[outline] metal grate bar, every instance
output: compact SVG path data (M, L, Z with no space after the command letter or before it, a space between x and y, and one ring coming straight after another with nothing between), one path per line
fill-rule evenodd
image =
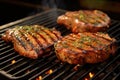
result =
M6 46L8 44L4 43L0 45L0 47Z
M6 72L9 72L12 67L13 69L13 64L15 65L22 61L25 59L23 58L19 58L21 59L15 60L15 63L12 64L12 63L8 65L1 69L3 69L8 71ZM17 66L15 66L15 67L16 67ZM10 69L8 70L7 69Z
M113 37L117 39L119 39L120 33L119 35L120 30L119 26L120 28L120 23L116 23L118 24L114 25L114 27L110 27L107 32L109 33L111 37Z
M57 19L53 19L51 18L56 18L58 16L53 14L55 13L51 12L48 17L48 14L44 15L42 15L39 17L38 18L36 17L33 19L19 24L17 25L22 25L31 24L35 24L39 22L43 22L49 20L47 21L52 22L48 19L52 19L52 21L55 21ZM57 13L56 12L56 14L57 14Z
M63 68L68 64L64 63L63 64L58 67L59 68L54 69L53 73L49 75L44 76L43 79L44 80L45 79L46 80L51 78L52 80L53 76L59 75L59 74Z
M45 20L46 22L49 21L50 18L52 18L52 16L51 17L39 17L40 19L38 19L36 20L36 17L35 20L33 19L27 22L25 22L21 24L20 25L26 25L27 24L27 25L30 25L30 24L35 24L40 22L43 22L44 23ZM19 24L18 25L19 25Z
M6 51L8 49L12 47L9 45L5 46L7 47L0 48L1 53L2 51Z
M0 44L4 43L3 39L1 42L0 40Z
M106 78L110 76L110 74L114 73L114 70L116 70L119 66L120 68L120 64L116 65L113 69L113 70L112 70L104 76L101 80L106 80Z
M116 30L117 27L120 26L120 23L114 23L114 25L113 23L111 27L110 25L110 28L106 31L109 32L115 32L112 30ZM113 28L113 26L114 26L114 27Z
M66 63L61 64L61 63L57 58L54 52L54 50L51 50L50 55L46 56L43 56L43 57L36 60L29 59L21 56L18 53L14 52L13 46L10 44L8 44L0 38L0 53L1 51L0 58L0 62L1 60L0 67L1 71L5 71L5 75L10 75L12 76L7 78L10 79L15 79L12 77L17 77L17 79L23 80L27 79L28 80L36 80L37 77L42 76L43 78L43 80L71 80L69 79L77 80L84 80L87 75L91 72L93 72L95 73L93 78L91 79L94 80L98 80L98 77L102 75L100 74L104 74L104 76L100 78L104 80L109 80L109 78L114 79L112 80L119 79L120 75L120 73L116 71L119 70L120 64L119 60L118 59L120 58L119 49L117 50L118 52L115 57L113 57L102 63L97 64L93 65L86 65L80 66L78 70L76 71L73 70L73 69L75 65L71 65ZM7 29L15 27L18 25L26 25L39 24L50 28L54 28L53 27L60 31L63 36L72 32L68 31L65 27L56 23L57 17L66 12L63 10L58 10L54 9L46 12L40 13L30 18L15 22L12 24L7 25L7 26L0 30L0 34L3 34ZM118 21L112 20L112 21L108 30L107 31L109 35L117 39L118 42L120 38L120 22ZM46 74L44 73L50 69L54 70L53 71L51 74ZM17 61L13 64L11 64L12 59ZM109 67L113 67L112 70L113 71L109 71ZM108 76L112 76L112 78L110 77ZM56 61L57 59L57 63ZM111 73L108 73L109 72Z
M32 67L36 67L34 68L29 69L31 68L28 69L31 71L25 74L24 75L24 76L31 75L32 75L32 73L36 72L36 71L45 66L47 66L47 64L48 64L54 60L55 58L55 56L54 56L50 59L52 60L47 61L49 62L44 63L41 65L37 63L37 67L34 66L36 65L31 65ZM25 70L26 70L26 69L25 68ZM20 71L20 73L21 73L21 72ZM18 75L18 74L17 73L17 75Z
M16 56L6 60L6 61L0 63L0 66L2 66L2 65L7 63L10 62L10 61L15 59L16 58L20 57L20 55L16 55ZM14 52L13 51L13 53L14 53Z
M50 11L49 14L49 15L48 17L48 13L40 15L39 13L37 16L36 16L30 19L19 23L15 25L10 26L6 28L0 30L0 33L2 33L8 29L11 28L15 27L17 25L25 25L38 24L40 22L41 22L49 20L48 22L50 22L49 18L50 19L54 18L58 18L56 17L64 12L57 11L59 12L54 11L56 12L54 12ZM53 21L57 20L56 19L52 19L54 20L50 20Z
M31 70L32 71L31 69L32 69L32 67L35 67L35 68L33 68L33 69L36 69L36 67L34 66L39 65L40 63L44 62L45 59L43 58L39 60L35 60L35 61L29 60L27 61L27 63L29 66L26 65L23 65L27 67L24 67L17 72L12 75L16 76L20 74L23 75L23 74L21 74L21 73L25 72L26 70ZM28 73L24 74L24 76L29 74ZM21 67L21 66L18 66ZM35 71L33 70L33 71Z
M59 64L57 63L55 63L53 64L41 71L34 75L33 77L29 78L29 80L34 80L38 77L43 73L44 73L49 70L53 68L52 67L56 66L57 65Z
M58 74L60 75L56 75L53 79L53 80L57 80L63 77L64 75L65 77L65 73L66 74L75 66L70 65L72 66L66 66L66 69L64 70L60 73Z
M113 80L119 80L120 78L120 72L112 79Z
M93 78L94 80L100 73L104 72L104 70L117 60L120 56L119 54L118 56L115 57L117 58L115 58L105 66L104 67L104 68L99 71Z
M23 72L24 72L35 65L36 65L41 62L44 61L43 58L42 60L35 62L34 60L34 65L30 65L26 67L23 68L17 72L13 74L15 76ZM32 62L33 63L31 60L29 60L26 62L27 64ZM22 66L24 65L19 66L21 65L18 65L18 68Z
M13 48L9 48L11 49L5 51L0 54L0 56L3 56L0 60L1 60L6 57L12 54L7 54L7 53L13 51ZM5 54L6 54L8 55L4 56Z
M113 37L116 38L118 40L120 40L120 34L117 34ZM118 33L119 33L119 32L118 31Z
M120 31L120 28L119 28L116 30L109 34L112 35L113 35L119 31ZM120 25L120 24L118 25L119 27Z
M27 60L26 61L21 63L20 64L13 67L12 66L14 65L10 64L9 66L6 66L6 70L8 68L10 69L5 72L9 73L20 67L24 65L29 61L31 61L29 59ZM22 59L17 60L16 63L20 63L19 62L25 60L21 58ZM11 67L12 67L12 68L11 69Z
M80 80L86 76L89 72L93 71L94 67L91 68L79 77L77 80Z

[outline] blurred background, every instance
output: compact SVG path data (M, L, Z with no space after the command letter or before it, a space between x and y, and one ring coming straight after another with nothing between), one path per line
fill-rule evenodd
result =
M56 8L72 11L83 9L96 9L101 10L105 12L113 19L120 20L120 1L118 0L0 0L0 25L1 25L17 20L34 14L49 10L49 9Z

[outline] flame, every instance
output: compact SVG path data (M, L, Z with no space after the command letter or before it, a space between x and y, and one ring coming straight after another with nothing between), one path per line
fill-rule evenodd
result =
M90 72L89 75L90 79L91 78L95 75L94 74Z
M91 80L93 78L94 74L95 73L90 72L89 73L83 80Z
M84 80L88 80L86 77Z
M13 60L12 59L11 64L13 64L17 61Z
M76 67L75 65L73 69L76 71L79 69L80 65L81 64L77 64Z
M42 80L42 76L40 76L35 79L37 80Z
M51 69L47 71L46 74L50 74L53 73L53 70Z

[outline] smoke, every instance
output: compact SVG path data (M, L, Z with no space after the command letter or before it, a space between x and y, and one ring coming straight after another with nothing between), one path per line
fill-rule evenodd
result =
M41 3L42 6L52 8L65 8L65 4L64 0L42 0Z

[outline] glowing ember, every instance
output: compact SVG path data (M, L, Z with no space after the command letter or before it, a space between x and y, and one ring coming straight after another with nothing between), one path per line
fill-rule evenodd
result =
M40 77L36 78L36 80L42 80L42 76L38 76Z
M11 64L13 64L17 61L13 60L12 59Z
M91 79L94 75L94 74L90 72L89 75Z
M83 80L91 80L93 78L94 74L95 73L90 72Z
M54 71L51 69L47 71L46 74L50 74Z
M88 80L86 77L84 80Z
M79 69L80 65L78 63L73 69L76 71Z

